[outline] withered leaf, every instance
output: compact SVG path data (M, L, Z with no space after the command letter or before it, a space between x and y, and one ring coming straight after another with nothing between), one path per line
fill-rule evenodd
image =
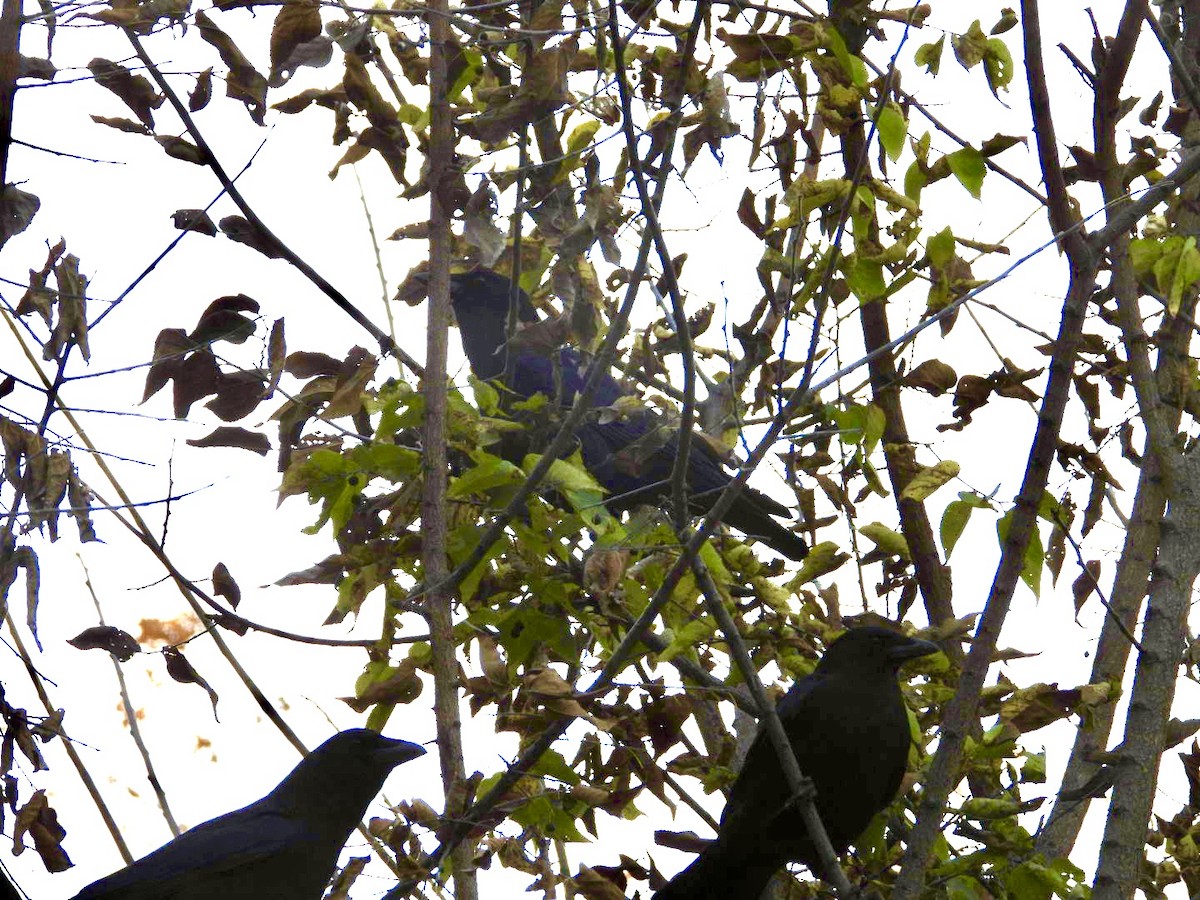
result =
M278 586L290 586L302 584L334 584L341 578L349 561L343 554L335 554L306 569L290 573L273 582Z
M230 239L248 245L269 258L276 259L285 257L277 240L271 235L263 231L242 216L231 215L221 219L219 223L220 230Z
M270 40L271 83L279 83L287 70L293 69L292 58L297 48L321 35L321 20L319 4L313 0L294 0L280 8L273 25Z
M123 132L147 135L151 133L150 129L142 123L120 117L108 117L93 115L90 118L95 122Z
M218 562L214 568L212 576L214 594L225 598L235 610L240 603L241 599L240 588L223 562Z
M286 345L284 320L282 317L275 320L272 326L268 344L268 363L269 381L264 389L263 396L264 400L271 398L278 387L283 373L286 359Z
M179 328L169 328L161 330L156 339L153 355L153 361L147 375L142 402L143 404L165 386L181 369L184 355L193 348L184 330Z
M217 49L223 61L229 70L226 77L227 97L244 102L252 119L256 124L263 125L266 107L267 81L249 62L229 36L222 31L204 11L196 13L195 21L203 39Z
M939 396L953 388L957 380L956 371L950 366L938 359L924 360L903 377L902 384L906 386L921 389L935 396Z
M340 87L330 90L311 88L303 91L295 96L273 104L271 108L286 114L295 114L314 104L333 110L337 109L345 105L348 100L345 90Z
M243 449L265 456L271 448L270 440L264 435L238 426L219 426L203 438L186 440L188 445L198 447L229 447Z
M209 160L207 154L199 147L184 138L168 135L156 135L155 139L170 157L197 165L206 165Z
M213 68L209 67L198 76L196 84L188 98L188 107L191 112L198 112L207 106L211 99L212 93L212 86Z
M579 873L571 879L577 893L588 900L625 900L625 892L610 880L594 870L585 865L581 865Z
M79 270L79 258L69 253L63 256L54 267L58 290L58 318L50 339L43 348L43 358L47 360L58 358L66 346L72 343L76 345L85 359L90 359L88 340L88 325L86 315L86 295L88 280Z
M95 57L88 65L89 70L100 85L118 96L147 128L153 129L154 125L153 110L161 106L165 99L144 76L134 75L126 68L109 60Z
M25 231L40 207L40 199L33 194L22 190L11 184L5 184L0 195L0 241L0 247L10 238Z
M1097 560L1089 560L1085 564L1083 569L1072 585L1075 612L1077 616L1089 596L1096 590L1101 572L1101 562Z
M578 41L568 40L551 48L540 50L525 68L521 86L510 100L502 101L479 115L459 123L462 132L486 144L497 143L512 134L522 125L552 114L569 100L570 96L566 88L566 75L578 49Z
M70 505L71 515L75 518L80 542L93 542L99 540L90 517L90 507L94 496L90 489L79 477L78 470L73 468L68 484L68 501Z
M14 823L13 844L13 855L19 855L25 850L24 837L29 836L47 871L60 873L73 865L61 843L67 832L58 822L57 815L53 808L49 806L44 790L38 789L18 812Z
M339 698L358 713L366 712L371 706L378 704L410 703L422 694L423 684L417 672L415 662L409 657L398 663L386 677L371 681L358 696Z
M29 57L21 54L19 61L18 78L35 78L47 81L52 81L59 70L46 58Z
M166 661L166 669L172 679L180 683L200 685L208 694L213 708L215 720L219 721L216 708L218 699L218 695L177 648L169 645L163 647L161 651Z
M262 398L263 384L262 376L255 372L239 371L227 374L222 373L219 379L215 397L205 405L223 421L231 422L243 418L255 409Z
M242 314L248 312L256 313L260 309L258 302L243 294L219 297L210 304L200 317L194 330L188 337L194 345L210 344L222 340L237 344L243 343L254 333L255 321Z
M174 388L174 411L176 418L186 418L193 403L216 392L222 374L214 356L210 350L204 348L188 355L182 362L173 376Z
M205 210L201 209L181 209L174 212L172 216L172 221L176 229L201 233L211 237L217 235L217 227Z
M129 633L112 626L95 626L84 630L66 642L80 650L101 649L111 653L124 663L141 651L140 645Z

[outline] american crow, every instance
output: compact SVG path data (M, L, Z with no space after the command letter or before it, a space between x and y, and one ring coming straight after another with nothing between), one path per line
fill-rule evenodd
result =
M937 646L874 625L849 630L831 644L812 674L796 683L776 705L801 771L815 782L817 810L835 851L840 855L894 798L905 772L912 735L896 672L903 662L938 651ZM655 895L654 900L757 900L778 870L788 861L800 861L820 876L815 849L806 832L798 808L786 805L790 795L776 751L766 732L760 728L732 789L721 819L718 837L698 858Z
M510 348L506 340L512 282L506 277L483 267L451 276L451 296L465 352L475 376L483 380L502 378L509 369L512 382L506 386L522 399L541 393L569 408L586 381L587 365L579 353L568 346L552 350L543 342L523 340L519 332ZM586 468L609 493L608 507L616 512L640 503L657 502L670 495L669 481L678 449L678 435L649 410L602 422L592 414L575 432ZM788 558L800 561L808 552L804 539L771 518L790 515L788 508L758 491L745 487L723 521L750 537L758 538ZM717 455L701 440L691 441L687 482L692 504L697 512L705 511L731 479ZM593 407L611 406L628 393L606 372L593 399ZM517 310L518 321L528 326L540 320L525 291L519 291ZM513 356L511 367L508 358L510 349Z
M424 754L422 746L386 738L368 729L352 729L336 734L302 760L276 788L261 799L241 809L200 824L132 865L86 887L73 900L320 900L335 869L339 853L393 767Z

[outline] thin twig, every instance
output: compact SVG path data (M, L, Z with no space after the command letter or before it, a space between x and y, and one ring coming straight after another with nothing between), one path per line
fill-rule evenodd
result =
M142 757L146 772L147 779L154 791L165 820L173 837L178 837L181 831L172 813L164 790L158 778L148 749L142 735L138 716L131 700L121 664L114 654L109 654L114 667L127 723L130 730L130 734ZM84 571L84 584L93 600L99 622L102 626L106 624L101 606L90 579L90 574L82 557L76 554Z

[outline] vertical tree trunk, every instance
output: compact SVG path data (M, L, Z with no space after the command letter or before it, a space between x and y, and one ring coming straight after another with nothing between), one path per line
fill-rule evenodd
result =
M452 593L440 587L447 575L445 505L446 479L447 345L450 320L449 271L452 244L450 228L451 209L447 201L455 145L452 116L447 96L447 63L445 49L450 37L447 0L431 0L429 10L431 42L430 235L430 270L426 369L424 383L425 409L422 516L422 560L427 591L424 601L430 628L434 685L434 702L441 772L445 795L444 815L451 820L459 816L469 801L465 794L466 781L462 747L458 668L452 625ZM460 900L475 900L478 895L471 843L463 842L452 854L455 895Z

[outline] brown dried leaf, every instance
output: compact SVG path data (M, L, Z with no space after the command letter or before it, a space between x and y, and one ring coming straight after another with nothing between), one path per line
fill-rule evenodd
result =
M341 700L357 712L362 713L377 704L407 704L415 700L423 692L423 684L417 672L415 661L410 658L406 658L393 668L387 677L372 681L357 697L342 697Z
M193 403L211 394L215 393L222 376L214 355L206 347L185 357L173 377L174 399L174 412L177 419L186 418Z
M940 360L924 360L904 376L901 383L905 386L921 389L935 396L940 396L954 387L957 380L956 372L952 367Z
M207 106L211 99L212 93L212 86L213 68L209 67L198 76L195 87L189 95L188 104L189 111L194 112L200 111Z
M241 593L240 588L223 562L218 562L214 568L212 576L214 594L225 598L235 610L241 602Z
M96 626L87 629L66 642L80 650L101 649L111 653L124 663L142 650L137 641L128 633L112 626Z
M31 193L22 190L11 184L6 184L0 192L0 248L10 238L24 231L30 224L40 207L40 199Z
M201 315L194 330L187 338L195 345L210 344L217 341L226 341L236 344L244 343L254 332L255 326L254 320L244 315L245 312L257 313L260 309L258 302L243 294L220 297L212 302Z
M151 133L150 129L145 125L139 122L120 117L108 117L93 115L90 118L95 122L123 132L136 134L147 135Z
M76 345L85 359L91 359L88 343L88 327L86 315L86 294L88 279L79 272L79 259L73 254L65 254L54 267L57 285L58 301L57 306L58 318L50 339L43 348L43 359L58 359L65 347L72 343Z
M222 373L219 379L215 397L204 405L225 422L237 421L250 414L259 404L262 399L263 387L262 375L253 371L238 371L228 374Z
M226 77L227 96L245 104L252 119L256 124L263 125L266 107L267 80L252 66L233 41L201 10L196 14L195 21L203 39L217 49L223 61L229 70Z
M232 240L245 244L251 247L269 258L276 259L285 257L278 242L274 237L263 231L242 216L231 215L220 219L219 226L221 231Z
M207 154L200 148L186 139L180 137L167 135L166 136L156 135L154 139L160 144L168 156L183 161L202 166L210 162Z
M173 226L180 230L198 232L214 238L217 233L217 227L205 210L201 209L181 209L172 214Z
M286 344L284 324L284 318L277 318L273 324L268 343L268 364L269 380L262 395L264 400L270 399L279 385L284 369L286 358Z
M218 695L206 681L176 647L167 645L163 647L161 652L165 658L167 671L171 678L180 683L200 685L208 694L213 708L215 720L219 721L217 714L217 707Z
M32 840L34 847L48 872L61 872L73 866L61 843L67 832L58 822L57 815L53 808L49 806L44 790L38 789L18 812L14 823L13 846L14 857L25 850L24 839L27 834Z
M153 355L153 361L147 375L142 402L143 404L154 395L181 371L184 355L193 348L183 329L175 328L161 330L156 339Z
M1101 562L1097 560L1090 560L1085 563L1084 568L1072 584L1072 590L1075 612L1077 617L1087 599L1097 588L1101 571Z
M116 94L148 129L153 129L154 125L153 110L161 106L165 99L144 76L132 74L128 69L114 62L101 58L95 58L87 66L99 85Z
M624 900L625 892L610 880L586 865L582 865L578 874L571 879L577 893L588 900Z
M276 84L284 72L295 67L292 63L292 57L297 48L321 35L322 27L319 4L313 0L293 0L281 6L273 25L270 40L270 55L271 69L269 79Z
M229 447L247 450L265 456L271 448L270 440L265 435L241 427L231 426L220 426L203 438L186 440L188 445L198 447Z
M77 470L73 469L68 484L68 500L70 507L71 515L75 518L80 542L93 542L99 540L90 517L90 507L94 496L86 484L79 478Z

